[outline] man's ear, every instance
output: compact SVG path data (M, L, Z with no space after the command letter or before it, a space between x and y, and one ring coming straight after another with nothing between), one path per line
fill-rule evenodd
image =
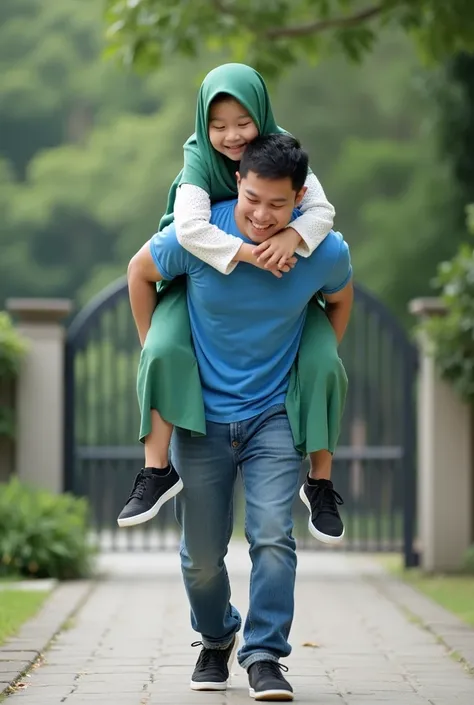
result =
M239 190L241 183L241 177L239 172L237 170L236 174L237 190Z
M295 207L298 207L301 203L307 190L307 186L303 186L300 190L296 195L295 202Z

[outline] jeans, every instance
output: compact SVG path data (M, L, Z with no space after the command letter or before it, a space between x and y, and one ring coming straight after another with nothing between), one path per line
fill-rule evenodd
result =
M245 669L258 660L276 660L289 655L291 649L288 640L294 612L294 588L296 568L295 542L292 535L293 525L291 511L297 489L302 456L295 448L287 416L283 405L277 405L250 419L229 424L207 423L207 435L203 437L192 436L188 430L176 429L172 441L172 460L184 483L184 488L176 499L176 516L182 530L180 557L185 587L190 604L192 628L201 634L203 644L209 648L226 649L241 626L241 616L230 600L230 585L224 561L233 527L233 492L238 470L242 473L245 498L245 533L250 547L251 569L249 609L244 629L244 644L238 654L238 661Z

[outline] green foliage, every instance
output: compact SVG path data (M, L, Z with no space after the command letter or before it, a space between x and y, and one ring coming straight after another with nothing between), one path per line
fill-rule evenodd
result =
M106 20L108 24L109 52L118 54L123 63L146 69L162 64L171 56L178 54L195 58L204 48L220 51L230 49L233 59L240 61L244 59L267 74L279 75L303 57L313 61L329 50L341 51L352 60L358 61L373 48L382 28L388 25L400 27L415 40L427 57L440 59L461 49L474 49L474 8L470 0L451 0L447 3L436 0L381 0L363 8L358 0L223 0L192 0L177 0L173 3L163 0L107 0Z
M19 336L14 327L10 318L6 312L0 311L0 385L3 387L16 377L19 371L19 366L27 348L25 341ZM14 437L14 417L12 409L0 404L0 436Z
M0 7L0 163L0 303L7 296L75 296L83 286L85 298L125 271L127 259L155 230L165 204L169 185L182 165L182 144L193 128L194 105L188 101L196 79L191 74L176 82L177 67L170 62L169 73L142 79L100 58L103 46L102 7L94 0L64 0L60 3L45 3L40 0L2 0Z
M451 260L443 262L439 265L437 277L433 285L440 291L441 299L446 308L446 315L432 317L423 324L422 328L433 345L433 353L438 365L442 377L450 382L465 401L474 403L474 248L472 243L462 243L456 254ZM473 237L474 233L471 208L470 226Z
M155 230L166 202L169 185L183 164L182 144L193 130L197 87L205 73L236 51L244 62L253 60L238 37L230 42L224 34L218 54L201 51L196 61L167 55L164 69L142 75L101 57L104 47L101 3L91 0L64 0L60 3L46 3L41 0L1 0L0 5L0 271L0 305L6 296L68 296L80 305L125 271L129 258ZM312 37L299 37L294 47L300 60L271 90L277 121L302 139L311 156L311 164L337 211L336 225L350 242L357 279L383 298L398 315L411 322L406 313L408 299L426 292L438 261L451 257L465 234L457 213L466 202L446 165L440 164L435 135L437 108L430 96L431 71L421 70L409 39L389 24L383 31L374 23L378 36L372 52L358 65L345 61L336 32L318 33L318 43L335 49L316 69L307 62ZM233 3L227 0L226 7L238 7L281 24L288 3ZM453 141L470 116L469 103L459 99L451 136ZM310 15L324 18L324 10L304 10L306 3L291 4L291 22L304 23ZM163 17L179 18L185 3L167 3ZM281 62L286 48L268 41L269 57ZM468 138L461 140L456 154L469 154ZM199 4L187 3L186 18L193 16ZM215 19L219 14L213 2L205 11ZM439 72L441 85L452 79ZM178 31L170 41L179 41Z
M13 410L7 406L3 405L0 405L0 437L7 437L14 440L15 434L15 419Z
M95 548L90 544L88 533L88 507L85 500L67 494L55 495L48 492L23 485L15 478L8 483L0 486L0 576L17 575L41 578L75 579L90 575Z
M443 71L421 69L411 48L402 34L393 32L385 36L361 66L350 65L340 57L329 58L315 71L303 66L280 82L274 101L279 122L301 138L310 153L311 163L336 209L336 227L343 232L350 245L356 279L382 298L407 326L414 324L407 310L409 300L427 292L439 261L451 257L465 236L465 227L457 227L457 186L448 164L442 162L437 141L438 105L431 91L432 83L444 80ZM294 105L304 105L304 111L294 111ZM403 285L399 279L403 271Z
M19 366L27 348L25 341L19 335L15 329L10 318L6 312L0 311L0 379L5 380L16 376L19 371Z

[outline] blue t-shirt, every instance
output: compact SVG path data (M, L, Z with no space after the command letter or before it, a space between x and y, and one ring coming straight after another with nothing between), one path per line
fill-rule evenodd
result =
M272 406L284 402L288 385L290 370L297 354L309 301L319 290L327 294L339 292L352 277L349 249L341 234L332 231L309 258L300 258L295 268L280 279L265 271L246 263L240 263L230 275L223 275L181 247L177 240L174 224L152 237L150 246L153 259L163 279L170 280L180 275L187 275L187 293L192 335L201 378L206 418L212 422L231 423L256 416ZM219 202L212 207L211 223L246 242L251 242L238 231L234 216L236 200Z

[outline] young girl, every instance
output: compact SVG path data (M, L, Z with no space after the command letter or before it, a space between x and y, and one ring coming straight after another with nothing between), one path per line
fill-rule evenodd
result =
M179 243L194 255L224 274L230 274L240 261L268 270L268 276L282 277L294 263L293 255L309 256L325 238L333 225L334 210L315 175L309 172L305 185L307 189L300 207L302 214L282 232L256 247L222 231L210 223L211 203L237 197L235 172L247 144L258 135L282 131L274 119L266 86L261 76L253 68L240 64L226 64L210 71L199 90L195 132L184 145L184 167L170 189L166 213L159 223L160 230L174 221ZM154 517L164 503L182 489L182 482L168 460L171 433L174 425L205 435L205 421L199 375L193 349L186 301L185 282L161 282L158 290L159 306L149 313L151 325L143 345L138 377L138 394L142 416L140 438L145 447L145 467L137 476L130 496L118 519L119 526L137 525ZM345 532L337 510L340 500L330 481L332 455L337 440L347 385L344 369L337 353L337 341L324 311L317 304L310 306L297 360L292 371L286 405L296 447L310 456L311 470L304 489L310 489L301 497L310 510L309 531L327 544L339 541Z

